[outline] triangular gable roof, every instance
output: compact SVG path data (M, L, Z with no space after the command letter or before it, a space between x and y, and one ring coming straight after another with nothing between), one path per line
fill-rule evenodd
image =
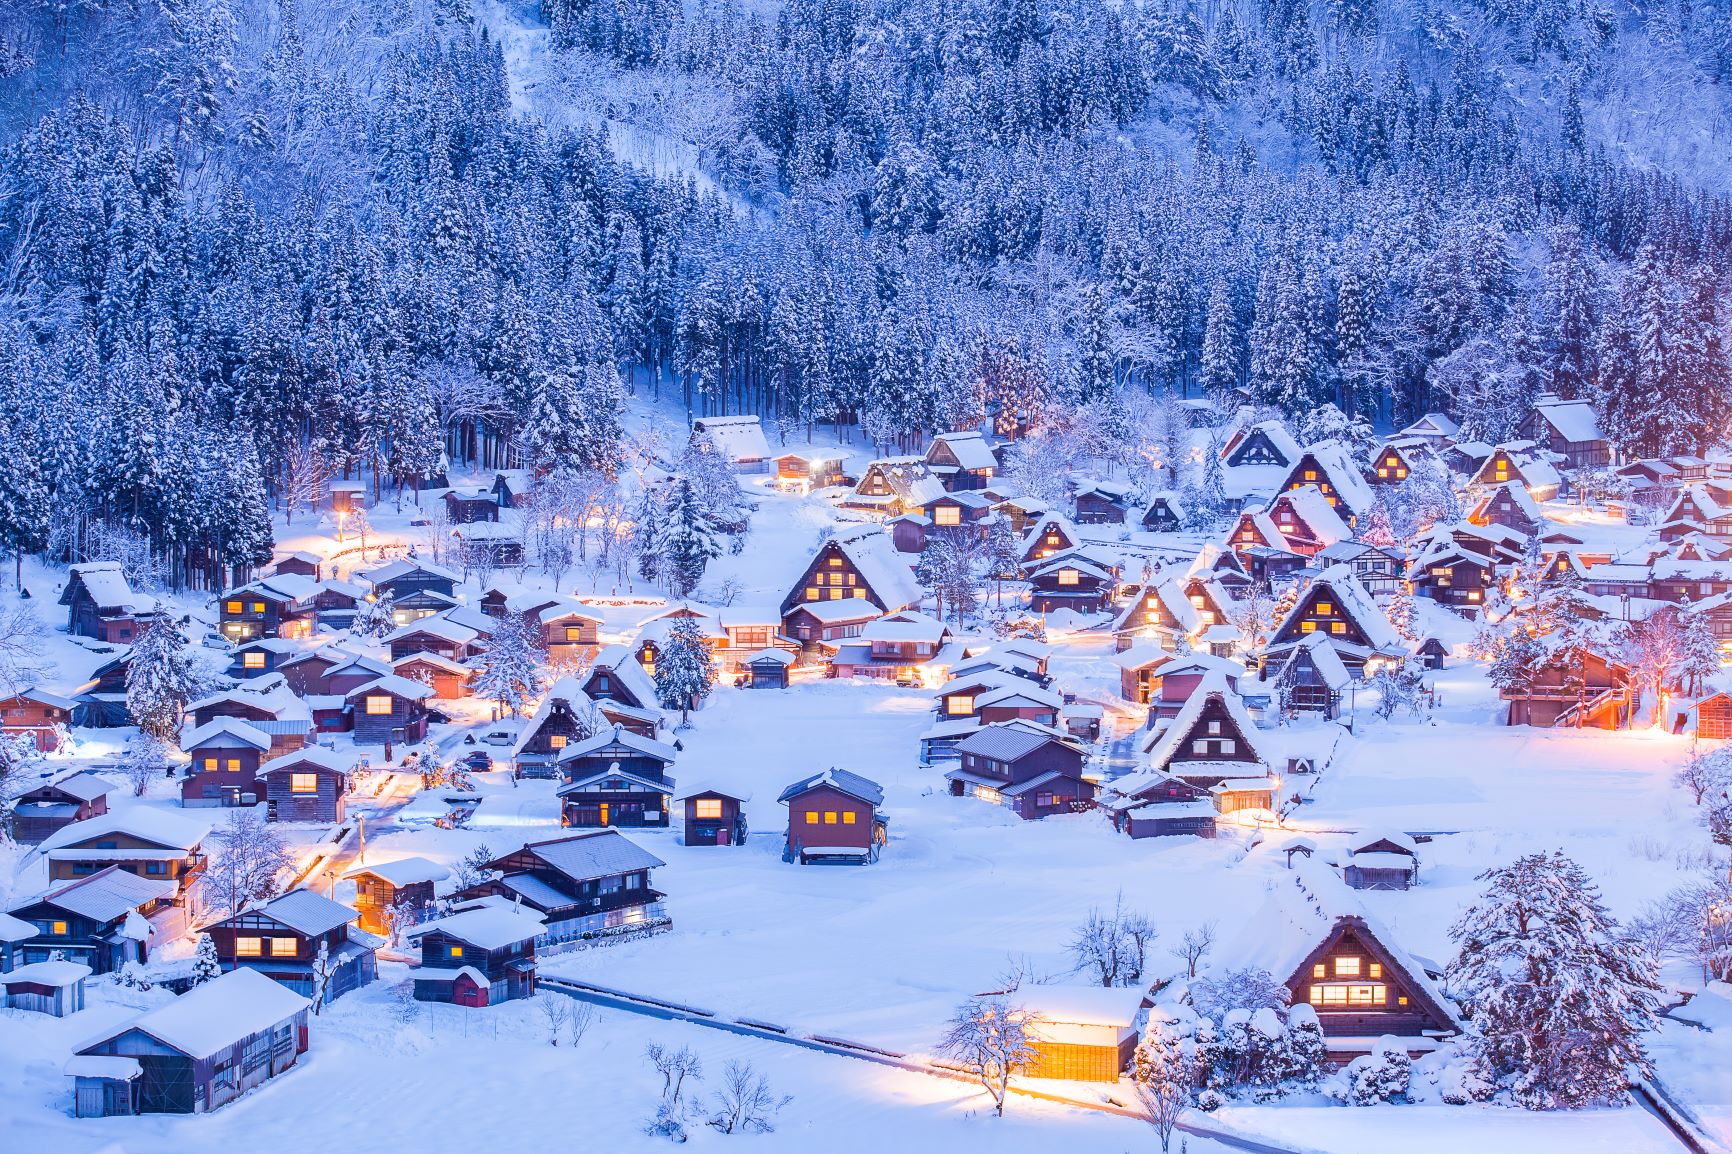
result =
M588 792L598 781L622 781L634 787L637 792L651 792L672 795L676 786L673 779L656 780L620 768L615 765L577 778L556 790L556 796L563 798L576 793Z
M1479 465L1470 483L1476 486L1499 484L1491 470L1501 453L1516 476L1531 489L1556 489L1561 486L1561 477L1553 464L1539 456L1534 442L1522 440L1502 443L1496 446Z
M584 685L599 671L605 671L619 680L642 708L653 709L659 704L654 681L625 644L609 644L597 655L584 679Z
M1318 488L1311 484L1279 494L1271 504L1268 513L1269 518L1282 533L1283 540L1288 537L1281 527L1281 512L1288 509L1304 529L1307 536L1326 547L1351 538L1353 532Z
M834 534L826 544L833 543L859 574L861 579L888 613L920 604L923 594L910 568L899 555L889 534L874 525Z
M185 732L180 739L181 749L189 751L222 740L224 745L236 742L263 751L268 750L272 744L272 736L241 719L228 716L218 716L208 723Z
M1317 482L1304 476L1308 464L1316 467L1331 487L1340 502L1351 514L1358 515L1367 511L1374 501L1374 494L1356 465L1348 448L1339 441L1327 440L1312 445L1306 449L1289 474L1282 488L1295 488Z
M434 695L434 690L426 684L394 674L388 674L352 689L344 695L346 700L377 692L383 692L412 701L422 701Z
M1060 549L1068 550L1076 547L1080 539L1077 529L1058 513L1047 512L1031 525L1023 537L1020 546L1021 556L1025 562L1031 559L1049 528L1056 528L1066 543Z
M120 563L113 561L100 561L71 565L69 569L70 576L59 603L64 605L70 604L76 588L81 586L99 609L134 613L154 609L157 605L155 598L132 591Z
M1301 636L1288 655L1287 662L1298 660L1301 654L1307 655L1326 686L1332 691L1341 692L1351 683L1352 678L1327 634L1315 632Z
M1225 675L1217 671L1208 672L1185 702L1178 713L1159 734L1148 748L1148 769L1152 771L1166 771L1185 743L1191 739L1209 701L1220 701L1230 719L1238 730L1243 749L1228 765L1238 762L1267 765L1268 761L1258 748L1259 734L1241 698L1228 687Z
M883 790L878 784L864 777L845 770L831 768L809 776L794 783L784 789L777 798L778 802L785 803L792 799L820 786L827 786L875 807L883 803Z
M1460 425L1447 415L1439 412L1429 412L1399 431L1399 436L1440 437L1452 437L1459 431Z
M1140 628L1145 622L1134 619L1146 612L1150 596L1159 601L1167 616L1172 619L1178 630L1188 636L1202 627L1202 619L1198 611L1175 580L1167 579L1145 587L1144 592L1126 604L1119 612L1113 624L1113 630L1117 633Z
M996 469L999 463L979 431L941 433L935 436L924 459L929 466L936 464L934 458L940 446L945 447L962 470L973 471Z
M1287 636L1289 625L1295 623L1322 592L1331 593L1334 605L1358 627L1372 649L1400 649L1402 644L1388 618L1376 604L1347 566L1334 564L1318 575L1294 604L1275 631L1275 636L1284 640L1297 640L1300 635L1295 628L1292 638Z
M1566 401L1554 396L1538 398L1534 403L1533 410L1536 417L1551 427L1563 440L1574 443L1602 441L1606 439L1598 423L1598 415L1591 403L1583 400Z
M234 916L206 925L203 929L233 924L240 916L250 914L261 915L307 937L316 937L354 921L358 915L356 910L311 890L302 889L289 891L264 903L247 907Z
M125 1033L139 1031L194 1059L207 1059L252 1035L264 1032L310 1007L309 1000L256 970L241 966L199 985L171 1001L119 1025L79 1048L81 1054Z
M1474 518L1487 518L1493 504L1501 500L1513 503L1520 514L1529 522L1537 525L1545 520L1543 512L1526 487L1515 481L1510 481L1496 487L1479 502L1474 511Z
M260 767L256 776L265 777L280 773L292 772L298 767L309 767L347 775L353 770L355 763L354 755L346 755L318 746L308 746L301 749L271 760Z
M1290 466L1298 460L1303 450L1283 421L1277 419L1264 421L1237 430L1223 445L1219 455L1223 463L1232 466L1239 455L1260 437L1281 457L1280 465Z
M173 898L178 891L178 884L171 880L157 880L140 877L113 864L93 874L52 886L46 891L25 899L12 902L8 908L14 912L42 902L100 923L108 923L122 919L148 904ZM38 932L36 926L31 926L30 937Z
M564 762L588 756L612 745L619 745L636 753L670 764L677 758L677 752L672 746L638 735L616 724L581 741L568 744L559 754L558 761Z
M758 415L734 415L697 418L692 425L694 433L707 432L718 450L732 462L766 460L772 455Z

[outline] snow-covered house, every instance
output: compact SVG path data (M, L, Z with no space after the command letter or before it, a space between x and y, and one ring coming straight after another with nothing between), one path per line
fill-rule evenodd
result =
M14 799L12 814L12 838L20 844L33 845L71 824L108 813L108 796L116 787L108 781L92 773L79 771L28 787Z
M236 646L226 675L239 680L255 679L276 671L283 663L315 644L311 639L292 639L276 637L259 637Z
M1030 609L1040 614L1065 609L1084 614L1095 613L1103 610L1117 583L1117 578L1110 570L1094 563L1077 551L1050 557L1029 571L1027 578L1030 588Z
M271 820L296 822L337 823L343 820L348 795L352 787L354 763L353 756L314 746L310 746L267 762L258 769L257 776Z
M1497 524L1529 536L1539 531L1545 523L1543 512L1526 487L1514 480L1494 487L1480 499L1468 516L1469 523L1480 526Z
M782 616L782 634L799 643L801 662L812 662L833 655L838 644L859 634L869 622L881 615L881 610L869 601L857 598L850 598L839 601L818 601L799 604Z
M940 479L946 489L952 491L985 488L998 470L999 463L983 434L978 431L940 433L934 437L923 459L929 472Z
M1075 528L1059 515L1049 513L1041 516L1024 535L1020 545L1020 558L1024 566L1039 562L1076 548L1081 539Z
M1202 610L1187 596L1178 581L1169 578L1148 584L1119 610L1113 624L1115 652L1124 652L1140 642L1149 641L1170 652L1176 650L1180 638L1193 639L1203 628Z
M280 756L306 745L314 726L311 707L289 687L286 674L275 673L247 681L192 702L186 707L187 731L198 732L224 717L244 722L254 730L270 737L269 756Z
M10 697L0 698L0 733L13 737L28 737L39 753L52 753L59 749L64 732L72 723L77 703L74 699L33 687L18 691Z
M275 898L201 927L211 937L219 961L225 969L251 969L307 998L321 997L324 1005L377 978L375 953L384 941L354 927L357 911L309 889L291 890Z
M1270 505L1266 514L1281 536L1282 543L1288 551L1305 556L1312 556L1325 548L1350 539L1353 531L1315 485L1305 485L1279 494Z
M64 1069L74 1081L75 1116L88 1117L158 1113L192 1114L212 1111L259 1085L292 1069L308 1047L308 999L249 969L228 972L126 1022L79 1048Z
M206 866L202 844L210 829L210 822L162 808L134 805L64 827L44 839L37 849L48 861L50 880L63 881L89 877L113 865L144 879L173 883L175 894L191 886Z
M0 971L0 1007L64 1017L84 1010L86 980L91 976L92 968L81 963L62 960L51 960L26 964L7 971Z
M51 960L56 956L88 965L97 975L118 971L128 963L147 960L154 931L147 917L173 903L179 891L172 881L143 878L112 865L72 881L52 883L43 892L9 903L7 914L33 928L31 935L12 941L13 957L25 964Z
M1407 578L1415 595L1425 597L1470 615L1477 612L1496 583L1496 571L1500 561L1493 543L1482 538L1454 534L1441 528L1420 538L1407 572Z
M1318 713L1329 719L1338 718L1343 697L1354 679L1326 634L1315 632L1301 636L1296 644L1286 647L1280 663L1264 662L1261 678L1275 685L1280 709L1290 713Z
M1259 808L1273 808L1269 761L1262 751L1265 740L1256 728L1240 696L1230 688L1224 674L1214 671L1207 673L1176 715L1146 732L1140 748L1147 755L1145 769L1112 782L1112 790L1122 796L1135 797L1144 786L1157 785L1168 774L1195 786L1218 792L1217 807L1222 813L1253 807L1242 802L1263 802Z
M1029 1032L1034 1058L1022 1072L1025 1077L1108 1083L1116 1083L1132 1061L1146 1016L1142 1006L1144 991L1137 988L1029 984L1018 987L1013 999L1032 1019Z
M383 638L393 660L419 653L431 653L456 662L462 662L477 654L484 644L481 632L438 613L415 619L398 627Z
M1696 483L1680 492L1660 520L1659 535L1664 542L1677 542L1695 533L1719 540L1732 538L1732 488L1708 483Z
M271 735L236 717L216 716L206 724L186 727L179 740L180 747L191 759L188 772L181 782L181 804L188 807L253 806L264 800L256 776L262 761L272 751L273 739Z
M1374 494L1354 461L1350 450L1339 441L1327 440L1313 445L1304 450L1280 487L1282 491L1295 490L1313 485L1349 526L1369 510L1374 500Z
M562 826L584 828L667 826L671 819L671 803L676 781L668 773L678 752L674 747L637 735L617 725L567 745L557 754L557 770L562 783L557 793L562 805Z
M1469 493L1478 496L1493 488L1513 481L1522 484L1536 502L1546 502L1558 496L1563 483L1556 467L1531 440L1517 440L1496 445L1470 478L1467 486Z
M461 579L459 574L441 566L414 558L405 558L391 561L359 575L371 586L373 599L391 598L392 618L399 625L452 608L457 604L455 589Z
M429 717L429 703L435 694L431 686L392 673L382 676L348 691L344 696L352 721L352 731L356 744L373 745L415 743L425 739Z
M776 799L788 807L788 821L783 860L804 865L822 861L874 863L887 839L888 820L881 812L884 790L875 782L845 770L830 768L802 779L785 788Z
M403 936L420 947L420 964L410 970L414 999L477 1008L534 996L536 965L535 946L547 929L534 903L476 902L449 914L417 924Z
M372 933L387 934L398 919L403 919L405 926L422 920L434 906L436 884L450 877L447 867L424 857L412 856L356 867L343 876L355 884L357 920L362 929Z
M1396 433L1399 438L1420 440L1432 444L1436 444L1452 440L1460 430L1458 422L1443 413L1430 411Z
M1419 470L1424 452L1423 441L1411 438L1397 437L1387 441L1373 453L1369 480L1374 485L1398 485Z
M1401 586L1405 578L1406 568L1402 556L1392 549L1353 540L1344 540L1328 546L1312 555L1312 565L1317 566L1319 572L1335 565L1345 565L1368 593L1374 595L1395 593Z
M1398 831L1382 831L1358 835L1348 846L1348 855L1342 866L1343 881L1353 890L1406 890L1416 881L1418 872L1418 847L1413 837Z
M930 501L945 491L943 483L929 471L922 456L877 459L869 462L850 494L842 502L842 507L877 513L888 519L921 509Z
M641 711L656 711L659 704L652 676L624 644L613 644L604 648L596 657L578 685L578 689L591 700L612 700Z
M857 526L839 531L824 542L782 601L779 609L784 618L797 606L816 602L863 599L887 614L919 605L923 595L909 565L899 556L889 535L877 526Z
M308 577L290 573L268 575L224 593L218 598L221 633L230 641L237 643L259 637L300 638L310 636L317 617L313 602L320 589L319 584Z
M1381 1037L1401 1038L1411 1057L1431 1051L1461 1030L1459 1012L1441 990L1432 971L1399 948L1395 938L1360 908L1340 882L1318 868L1297 868L1287 884L1279 884L1267 901L1245 921L1241 935L1218 946L1209 963L1209 969L1256 969L1268 972L1289 991L1293 1002L1307 1004L1316 1012L1330 1057L1339 1064L1370 1052Z
M1092 804L1097 786L1082 775L1087 755L1080 745L1054 733L1010 723L996 723L983 725L956 745L960 764L945 775L953 796L971 796L1004 806L1027 821L1058 813L1074 812Z
M1377 657L1402 657L1406 649L1386 616L1346 566L1331 566L1313 579L1278 625L1261 658L1264 669L1284 661L1290 649L1306 635L1317 633L1324 635L1348 669L1357 672Z
M1169 489L1153 494L1139 521L1142 528L1154 532L1176 532L1184 527L1186 513L1178 495Z
M1549 727L1619 729L1627 725L1635 705L1636 688L1631 668L1587 641L1570 641L1556 634L1539 637L1537 653L1521 682L1500 687L1500 696L1508 703L1507 724Z
M1601 430L1598 415L1591 403L1584 400L1564 400L1550 393L1536 398L1518 426L1517 433L1560 458L1566 469L1598 468L1609 464L1612 458L1611 442Z
M67 629L71 635L89 637L111 644L130 644L137 640L158 611L156 598L132 591L120 563L111 560L70 565L67 582L58 602L68 610Z
M593 829L528 843L485 864L485 879L456 895L466 901L481 899L529 907L545 922L537 941L544 945L583 937L633 931L669 923L661 904L664 895L654 889L652 871L666 863L613 829Z
M744 473L760 473L768 470L772 454L758 415L735 415L695 418L692 425L693 436L706 433L724 459L731 463L736 471Z
M844 455L840 450L820 449L809 449L783 453L774 458L776 487L781 490L805 494L815 490L845 483Z
M927 614L915 610L887 614L868 623L856 638L839 643L830 661L827 676L835 678L865 677L893 680L903 684L938 683L948 679L948 669L965 655L965 648L955 641L948 626Z
M1134 490L1130 484L1090 478L1079 481L1073 495L1074 518L1077 524L1125 524L1134 506Z

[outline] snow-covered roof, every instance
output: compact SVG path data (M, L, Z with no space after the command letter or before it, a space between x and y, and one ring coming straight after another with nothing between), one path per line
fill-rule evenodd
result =
M1536 399L1533 406L1536 414L1547 423L1565 440L1571 442L1592 442L1606 439L1599 426L1597 413L1589 402L1580 400L1567 401L1552 395Z
M988 689L977 696L975 702L977 707L1006 704L1019 701L1055 709L1063 706L1062 694L1043 688L1024 678L1016 677L1004 684Z
M868 587L882 600L887 610L894 611L919 604L924 595L910 568L896 550L892 538L879 527L869 526L846 532L839 532L831 538Z
M89 801L105 796L114 790L115 786L107 780L87 771L79 771L44 784L45 787L55 789L81 801Z
M1392 852L1355 852L1350 855L1349 864L1362 869L1375 869L1412 871L1416 865L1415 858L1410 855Z
M664 866L664 862L614 829L570 834L565 837L529 843L524 847L552 866L573 879L582 881Z
M312 890L301 889L290 891L245 912L261 914L308 937L321 935L353 921L357 916L356 911L350 907L334 901Z
M203 698L186 706L186 712L195 713L219 704L232 703L266 712L281 721L311 721L311 712L300 697L293 692L280 672L274 672Z
M70 711L78 704L73 699L57 694L31 687L18 692L13 699L30 701L66 712Z
M1140 1014L1144 991L1141 987L1111 987L1076 985L1023 985L1009 996L1010 1000L1046 1023L1114 1026L1121 1028L1133 1025Z
M35 925L6 913L0 913L0 942L20 942L36 936L39 931Z
M1374 493L1355 463L1348 447L1337 440L1327 440L1311 445L1306 451L1317 464L1343 505L1355 515L1368 511L1374 500ZM1299 477L1297 464L1294 476Z
M580 741L569 743L560 751L558 761L563 762L585 757L597 751L616 744L648 757L665 762L673 762L678 754L672 746L641 736L616 724Z
M63 1073L69 1077L128 1082L137 1079L142 1076L142 1066L138 1060L131 1057L91 1055L74 1055L64 1064Z
M1306 592L1294 605L1278 629L1278 634L1296 614L1300 613L1321 587L1333 594L1333 600L1361 629L1372 649L1400 649L1402 643L1386 615L1376 604L1347 565L1333 565L1320 572Z
M1261 432L1289 465L1297 460L1304 451L1281 419L1273 419L1256 423L1242 430L1242 434L1229 439L1225 444L1226 450L1222 457L1229 456L1253 434Z
M450 872L447 867L424 857L410 856L388 862L357 866L343 876L348 879L364 875L377 877L395 888L425 882L437 882L449 877Z
M654 681L632 654L632 650L625 645L616 643L604 647L593 661L590 671L605 670L620 680L643 707L654 708L658 700Z
M242 966L196 986L173 1001L131 1019L79 1048L86 1051L122 1034L136 1030L194 1058L208 1058L250 1036L269 1030L311 1006L309 1000L256 970Z
M789 615L800 612L806 613L821 624L841 624L872 620L884 612L871 602L863 598L846 598L832 601L801 602L789 610Z
M778 802L784 803L815 788L827 786L876 807L883 803L883 790L878 784L862 776L845 770L830 768L802 779L785 788L778 796Z
M1293 646L1288 660L1292 660L1301 651L1307 652L1326 687L1335 692L1343 691L1352 682L1352 677L1326 633L1315 632L1301 636Z
M978 431L940 433L935 436L933 446L929 449L926 459L930 463L935 448L941 443L948 448L962 469L972 471L995 469L998 463L982 434Z
M425 665L444 672L465 676L475 672L470 666L429 651L422 651L405 655L390 662L390 668L400 676L403 668L414 665Z
M412 558L401 558L389 562L372 570L361 573L360 577L376 588L395 581L409 574L419 571L440 579L456 583L461 579L456 572L438 565Z
M1028 578L1033 578L1064 570L1072 570L1100 581L1111 581L1111 575L1106 569L1082 558L1080 551L1068 551L1048 559L1038 567L1029 571Z
M1114 655L1112 661L1123 669L1135 671L1156 665L1161 665L1173 659L1173 655L1151 642L1138 642L1127 649Z
M394 674L388 674L356 687L345 694L345 698L354 698L377 692L388 693L412 701L419 701L433 696L435 691L424 683Z
M743 659L744 663L748 665L764 663L773 663L785 666L792 665L796 660L794 655L783 649L767 648L752 653Z
M556 790L556 796L563 797L592 791L600 782L620 782L639 792L653 792L672 795L677 783L671 777L658 780L622 769L616 761L606 768L574 779ZM610 784L607 789L620 788Z
M1311 535L1326 546L1347 540L1352 537L1352 531L1316 485L1305 485L1278 495L1270 510L1271 516L1279 528L1281 507L1286 506L1309 531Z
M92 875L61 884L26 900L12 903L10 909L15 911L37 902L45 902L100 923L115 921L148 904L174 897L179 890L176 881L143 878L116 866L110 866Z
M1452 437L1460 428L1458 423L1443 413L1429 412L1398 432L1400 436L1435 437Z
M88 594L100 609L116 609L129 612L138 612L156 608L154 597L133 593L119 563L110 560L71 565L68 571L78 576Z
M1410 856L1417 856L1418 846L1412 837L1401 831L1388 829L1364 830L1349 841L1349 851L1356 854L1363 849L1385 841L1397 847Z
M415 925L405 932L405 937L413 941L436 931L483 950L495 950L536 938L545 931L544 919L530 911L506 905L478 905Z
M136 804L66 826L51 834L39 844L38 850L47 852L118 834L175 850L190 851L198 847L211 828L209 821L196 819L170 810L143 804Z
M978 729L958 744L957 748L959 752L1001 761L1014 762L1058 739L1017 728L991 723Z
M409 622L397 628L383 638L385 644L420 635L427 635L458 644L466 644L477 639L480 635L479 631L458 623L443 615L433 615Z
M693 423L694 432L707 432L718 450L732 462L767 460L772 455L759 418L755 415L736 415L698 418Z
M236 743L249 746L261 751L267 751L273 742L271 736L242 719L224 715L216 717L204 725L184 731L180 738L180 749L188 751L213 744L230 746Z
M1506 494L1525 518L1532 522L1538 523L1544 520L1544 514L1539 504L1531 495L1527 487L1516 481L1510 481L1496 487L1483 498L1475 510L1475 516L1483 516L1500 492Z
M907 642L922 642L939 643L949 632L948 626L929 615L918 611L905 611L879 617L867 624L858 636L864 641Z

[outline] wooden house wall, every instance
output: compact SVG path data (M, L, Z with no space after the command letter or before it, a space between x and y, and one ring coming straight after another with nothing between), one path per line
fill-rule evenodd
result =
M717 845L720 831L728 831L730 844L737 844L734 834L741 823L741 808L738 799L713 791L706 791L684 799L684 845ZM720 815L712 818L698 818L695 802L701 799L720 801Z
M1306 1002L1316 1009L1325 1038L1343 1037L1416 1036L1428 1030L1443 1031L1453 1030L1453 1023L1432 1018L1397 969L1386 960L1382 951L1370 949L1350 927L1337 939L1313 952L1287 982L1295 1003ZM1352 1006L1326 1002L1317 987L1343 982L1383 989L1383 1005ZM1336 975L1337 959L1358 958L1362 976L1354 978ZM1371 976L1371 966L1379 966L1379 976ZM1323 967L1323 977L1317 976L1317 966Z
M155 880L173 880L185 883L202 865L202 858L196 852L188 858L176 858L168 861L152 860L106 860L99 863L62 860L49 860L50 880L70 880L97 872L109 865L116 865L128 872ZM86 839L61 849L68 852L84 849L160 851L162 847L128 834L112 833Z
M59 745L56 727L71 725L71 711L21 697L14 697L0 702L0 730L9 735L25 735L31 738L38 752L49 753L56 751Z
M828 600L833 601L854 598L863 598L884 611L901 610L902 605L889 606L879 591L873 589L839 546L833 542L827 542L819 551L781 605L783 615L799 604Z
M559 772L562 784L568 784L575 780L607 772L612 765L617 764L622 772L656 781L665 781L668 764L659 758L631 750L622 745L610 745L601 749L560 763Z
M306 766L273 773L264 779L264 797L275 821L340 823L345 814L348 776L328 769ZM295 793L291 787L294 773L314 773L318 789L313 793Z
M796 852L804 846L856 847L865 850L872 846L874 807L829 786L817 786L789 800L788 846ZM834 824L825 822L825 814L837 814ZM854 814L854 823L848 824L844 815Z
M181 783L181 796L183 803L221 799L233 792L253 795L258 800L263 800L263 791L256 777L261 761L261 752L253 747L212 744L189 750L192 759L188 775ZM229 770L230 761L235 763L236 769Z
M39 927L36 935L16 944L17 962L24 964L48 960L53 953L60 952L67 960L90 965L94 974L105 974L114 971L131 958L124 956L133 943L116 944L103 940L120 925L121 919L101 921L62 908L46 901L38 901L12 911L13 916ZM65 933L53 933L56 922L65 922Z
M393 708L389 715L367 713L366 698L373 694L364 694L353 701L353 733L358 744L383 744L387 742L413 742L423 740L426 732L427 714L420 704L391 693Z

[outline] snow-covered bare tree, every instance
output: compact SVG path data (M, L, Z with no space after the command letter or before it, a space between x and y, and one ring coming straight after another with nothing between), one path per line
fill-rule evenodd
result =
M996 1115L1002 1116L1012 1079L1031 1064L1037 1056L1035 1046L1039 1018L1007 997L987 996L968 1000L956 1009L938 1046L938 1053L971 1075L991 1095Z
M1197 1089L1197 1072L1194 1052L1188 1053L1185 1040L1152 1020L1150 1027L1137 1047L1131 1072L1138 1116L1154 1130L1164 1154L1170 1150L1171 1137Z
M1186 963L1186 977L1196 979L1201 962L1212 952L1216 941L1217 925L1214 921L1209 921L1184 933L1179 944L1170 949L1168 953Z
M645 1049L645 1058L663 1079L656 1111L646 1130L651 1135L665 1137L678 1143L686 1140L685 1124L691 1111L691 1101L686 1097L687 1083L701 1080L701 1061L696 1053L684 1046L674 1049L665 1048L658 1043L650 1043Z
M139 734L129 741L118 763L121 774L132 788L133 797L143 797L150 781L163 778L172 765L171 754L174 745L155 734L141 730Z
M1092 908L1067 948L1077 972L1085 973L1105 987L1143 985L1146 981L1147 950L1157 936L1156 928L1146 915L1125 908L1121 893L1110 913Z
M792 1100L790 1096L776 1095L772 1090L767 1078L748 1063L730 1061L724 1068L719 1088L711 1095L708 1124L722 1134L774 1132L774 1116Z
M500 618L488 642L488 647L472 686L475 695L494 702L501 712L517 717L541 689L545 652L540 643L539 633L520 614L507 612Z
M10 603L0 607L0 693L10 696L30 687L45 671L44 643L45 631L39 618L25 603Z
M213 849L210 862L200 879L200 889L205 901L223 918L234 916L251 902L269 899L280 893L281 876L294 865L294 855L280 832L267 821L262 806L234 807L208 837Z

